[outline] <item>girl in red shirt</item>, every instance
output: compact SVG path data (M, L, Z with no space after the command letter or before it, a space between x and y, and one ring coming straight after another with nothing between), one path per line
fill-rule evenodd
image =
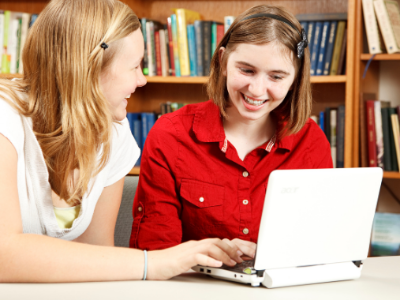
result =
M134 219L130 243L131 247L143 249L160 249L170 247L185 241L215 237L224 238L226 242L239 247L240 251L250 257L254 257L265 194L270 173L277 169L296 169L333 168L330 146L324 134L315 122L309 119L312 103L310 80L310 61L306 34L294 16L285 9L263 5L251 8L238 16L221 41L212 59L210 77L207 88L210 101L186 106L176 112L165 115L157 121L147 138L142 157L140 178L133 209Z

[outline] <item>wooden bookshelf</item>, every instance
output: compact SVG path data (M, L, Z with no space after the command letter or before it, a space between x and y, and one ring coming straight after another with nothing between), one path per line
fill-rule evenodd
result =
M399 60L400 62L400 54L376 54L373 59L374 60L378 61L391 60ZM365 53L363 53L360 55L360 59L363 61L367 61L371 59L373 55Z
M400 179L400 172L384 172L383 177L389 179Z
M140 172L140 167L133 167L131 171L130 170L129 175L138 176Z

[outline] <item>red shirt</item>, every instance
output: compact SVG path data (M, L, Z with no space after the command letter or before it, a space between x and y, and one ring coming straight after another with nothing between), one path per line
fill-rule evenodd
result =
M288 136L277 142L270 141L250 152L243 161L238 156L236 149L226 139L218 107L210 101L197 104L187 105L175 112L162 116L155 124L147 137L142 156L139 182L134 201L133 210L134 219L130 242L130 247L150 250L167 248L189 240L197 240L214 237L231 239L236 238L257 242L259 228L266 190L270 173L277 169L300 169L333 168L330 146L323 132L315 122L309 119L301 131L296 134Z

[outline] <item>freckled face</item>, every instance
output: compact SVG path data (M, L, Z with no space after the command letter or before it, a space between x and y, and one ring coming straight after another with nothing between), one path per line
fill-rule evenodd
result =
M267 119L271 111L272 111L282 103L293 83L295 76L295 67L293 63L293 59L283 50L283 46L274 41L269 43L260 45L248 44L240 44L229 56L225 73L223 74L227 76L227 89L229 94L230 110L236 110L235 114L244 120L256 120Z
M135 92L136 88L146 85L146 80L142 72L140 64L144 54L144 43L142 34L139 28L137 30L121 40L120 47L117 51L110 66L100 74L100 82L101 88L105 96L109 103L114 120L121 121L126 117L126 107L131 94Z

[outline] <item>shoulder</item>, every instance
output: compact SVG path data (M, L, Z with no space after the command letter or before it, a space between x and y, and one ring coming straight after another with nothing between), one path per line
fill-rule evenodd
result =
M0 133L4 135L14 146L17 150L23 145L24 137L24 132L21 115L9 102L5 100L7 96L0 92Z

